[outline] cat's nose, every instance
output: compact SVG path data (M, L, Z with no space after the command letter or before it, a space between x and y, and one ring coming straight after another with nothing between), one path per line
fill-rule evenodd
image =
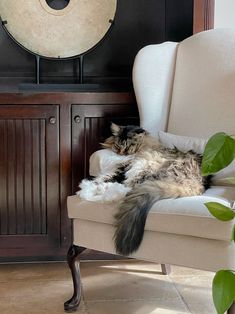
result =
M120 155L124 155L125 153L125 149L123 148L124 149L120 149L119 152Z

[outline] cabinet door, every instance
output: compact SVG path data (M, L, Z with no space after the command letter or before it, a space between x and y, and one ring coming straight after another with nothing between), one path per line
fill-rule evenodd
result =
M123 125L133 124L138 125L139 124L138 111L135 103L131 104L116 104L108 105L110 104L90 105L73 105L72 109L72 179L73 193L75 193L78 189L79 182L85 177L89 176L89 156L95 151L101 148L101 142L110 135L110 126L111 122Z
M59 195L59 152L58 107L55 105L1 105L0 108L0 260L6 256L10 257L19 256L40 256L53 255L53 251L60 245L60 218Z

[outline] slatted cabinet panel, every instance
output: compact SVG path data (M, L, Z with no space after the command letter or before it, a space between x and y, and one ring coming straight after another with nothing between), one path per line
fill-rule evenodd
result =
M19 249L24 248L24 250L40 247L47 248L55 248L59 246L60 236L59 180L59 135L58 106L54 105L20 105L1 105L0 116L0 251L6 249Z
M0 119L0 143L2 143L0 149L0 184L1 188L0 199L0 234L7 234L11 235L24 234L46 234L47 230L46 207L46 176L45 159L46 147L45 143L46 129L45 120L37 119L33 120L27 119Z
M68 218L66 203L67 196L72 194L72 177L75 187L88 171L88 164L90 153L99 148L99 144L109 133L110 121L126 123L137 123L138 115L135 100L132 93L90 93L86 92L76 93L63 93L0 93L0 262L19 261L32 261L65 260L68 247L71 243L71 222ZM87 258L91 258L90 254Z

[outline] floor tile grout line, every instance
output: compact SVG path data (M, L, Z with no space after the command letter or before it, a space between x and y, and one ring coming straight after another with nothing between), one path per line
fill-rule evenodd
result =
M78 314L88 314L92 311L92 307L94 303L103 303L101 302L109 303L120 303L127 304L133 302L142 302L151 303L159 300L166 301L174 300L178 300L182 307L184 306L184 311L190 314L194 313L189 310L190 302L186 303L186 301L180 291L178 284L182 278L188 278L190 281L194 278L211 278L210 274L192 274L190 275L186 274L182 275L174 275L166 276L164 280L168 281L172 287L175 292L174 296L172 298L170 294L168 297L152 297L146 299L144 295L139 298L132 299L134 298L108 299L98 299L94 298L87 301L83 294L81 305L78 310ZM39 277L33 278L33 283L38 284L44 284L49 283L55 285L66 284L66 290L68 287L68 285L72 287L72 282L70 276L70 272L63 275L64 279L61 279L61 275L58 279L56 278L51 279L37 278ZM22 282L32 282L32 278L28 277L27 281L24 278L20 279L12 280L18 284ZM87 271L89 276L94 275L92 271L89 271L94 267L101 262L91 262L94 264L90 270L90 267L84 270ZM0 281L3 285L11 283L11 279L10 281L2 280L4 281ZM135 269L131 269L131 274L135 272ZM151 278L148 276L143 276L143 278ZM150 271L146 273L151 273L154 271L150 270ZM9 272L10 277L14 275ZM15 298L21 298L20 295ZM128 273L128 265L126 270ZM7 299L4 296L2 299ZM48 274L47 270L45 274ZM110 269L114 271L115 269ZM110 270L108 267L107 270ZM119 271L119 268L116 270ZM41 270L44 272L44 269ZM24 273L27 275L27 272ZM0 299L1 300L1 295Z
M0 280L0 284L4 284L24 282L24 283L28 282L33 283L31 282L38 283L47 282L51 283L58 282L66 282L69 280L67 279L62 280L60 279L61 280L57 279L59 280L51 279L53 280L45 279L31 280L33 279L29 280L25 280L23 279L19 280L15 279L17 280L1 281Z
M175 301L179 300L179 297L175 297L173 298L153 298L145 299L147 298L139 299L141 298L135 299L123 299L125 298L117 299L119 298L113 299L92 299L84 300L84 302L89 303L93 303L112 302L122 302L120 303L136 302L140 301L142 302L144 301L149 302L164 301Z
M89 310L86 300L85 301L84 290L83 284L81 281L81 301L83 302L85 310L85 313L83 314L89 314Z
M183 297L180 293L175 284L175 283L170 276L169 277L168 275L169 279L173 285L175 289L178 296L185 306L188 311L188 314L192 314L192 313L189 308L186 302Z

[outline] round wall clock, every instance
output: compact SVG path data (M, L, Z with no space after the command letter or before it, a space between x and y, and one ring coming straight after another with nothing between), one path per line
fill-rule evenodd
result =
M117 5L117 0L16 0L0 0L0 10L1 18L7 31L14 39L17 42L26 49L33 53L42 57L51 58L69 58L81 55L88 51L99 43L108 31L114 19Z

